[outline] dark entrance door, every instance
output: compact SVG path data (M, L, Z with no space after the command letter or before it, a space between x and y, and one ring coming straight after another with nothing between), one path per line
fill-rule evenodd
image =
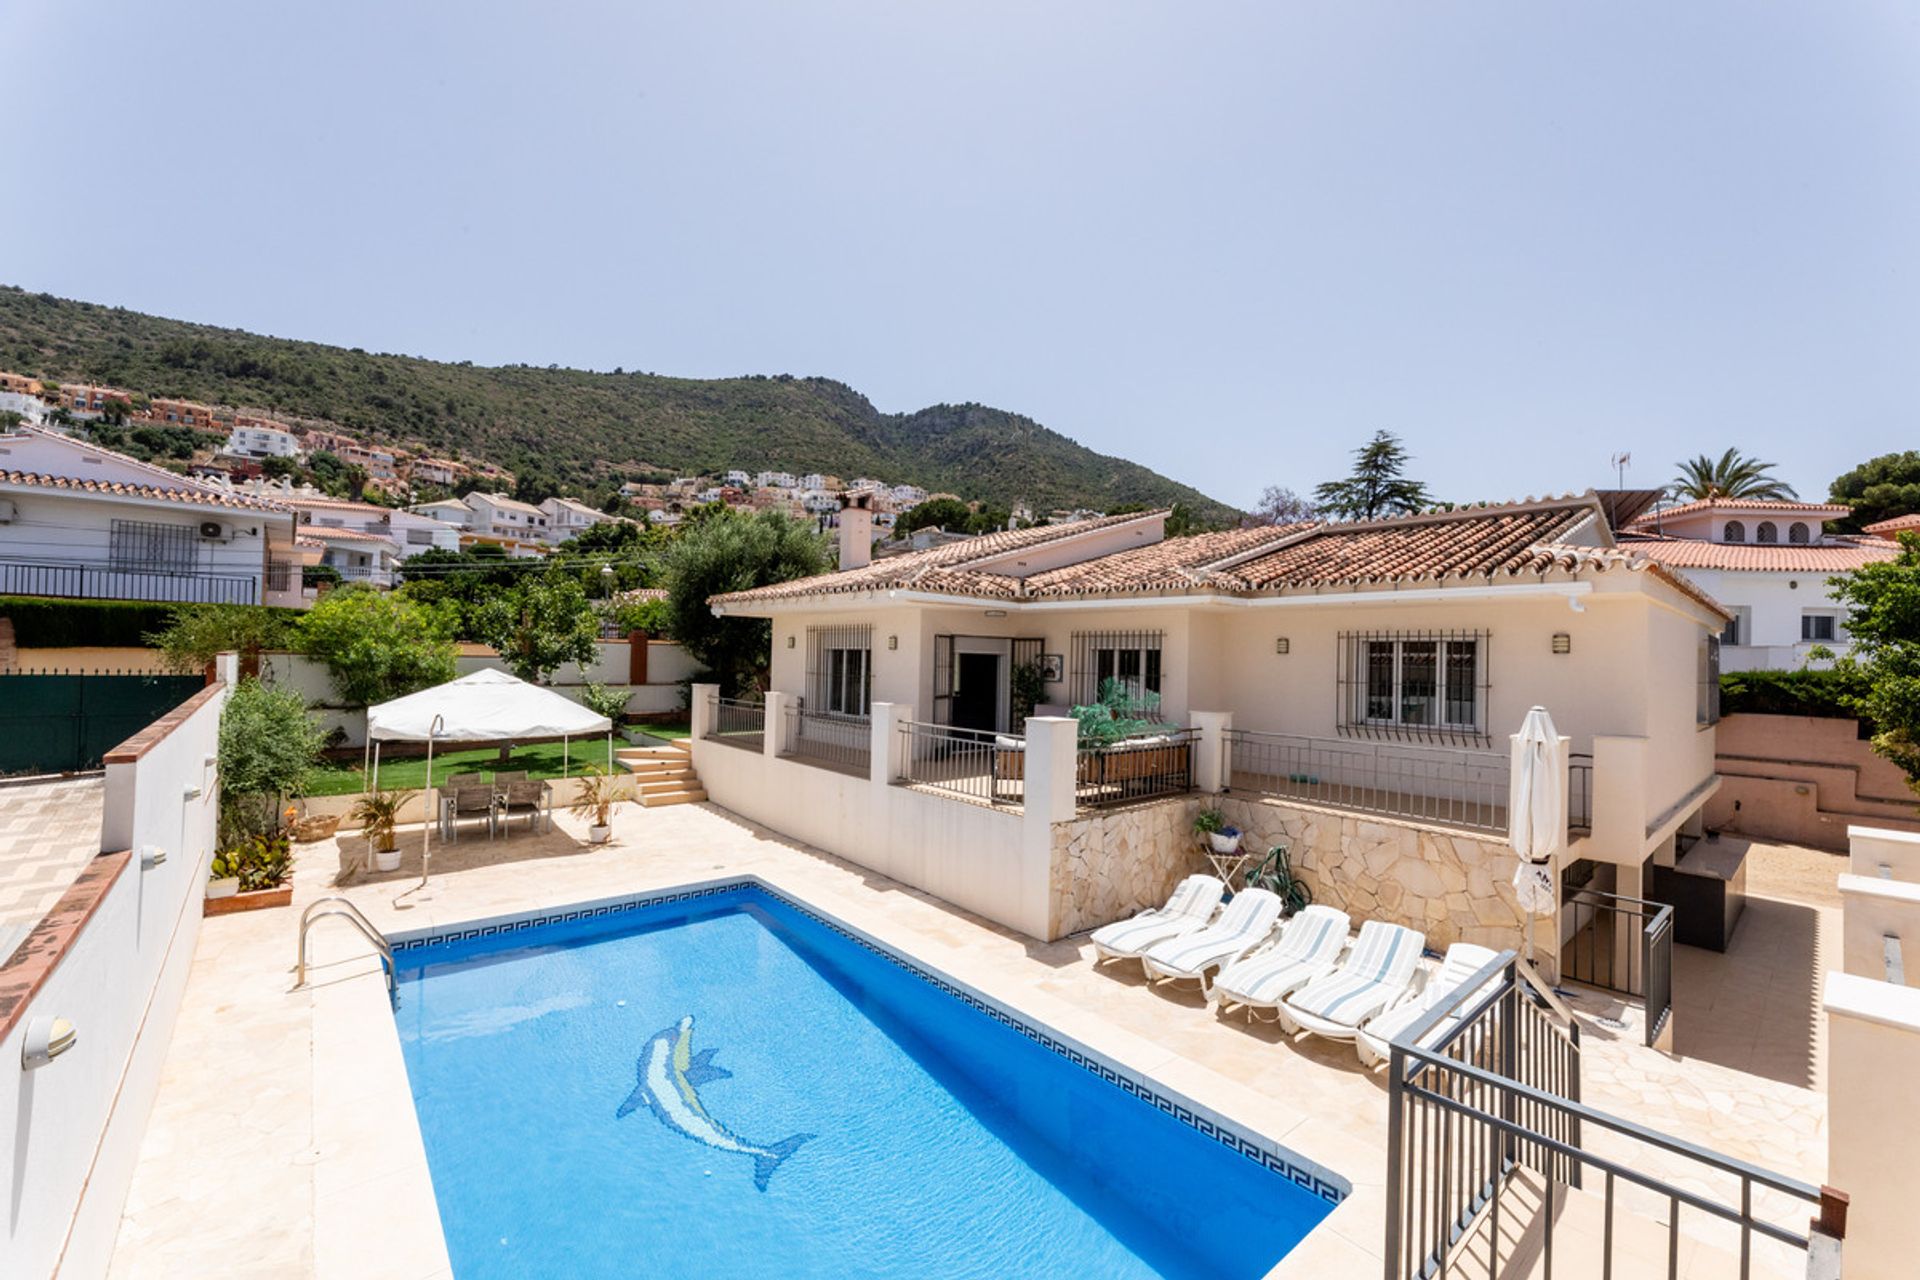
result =
M997 731L1000 684L1000 656L992 653L960 653L955 656L956 665L953 697L951 703L951 719L954 726L985 731Z

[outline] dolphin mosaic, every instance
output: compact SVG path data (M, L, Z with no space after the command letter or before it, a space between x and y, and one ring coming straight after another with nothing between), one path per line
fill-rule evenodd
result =
M709 1115L697 1091L702 1084L731 1077L731 1073L711 1062L717 1050L710 1047L695 1055L691 1050L692 1015L686 1015L678 1023L651 1036L642 1047L637 1063L637 1084L615 1114L621 1119L644 1105L662 1124L683 1136L720 1151L750 1156L754 1163L754 1185L765 1192L772 1174L802 1145L816 1135L801 1132L769 1145L754 1144L732 1133Z

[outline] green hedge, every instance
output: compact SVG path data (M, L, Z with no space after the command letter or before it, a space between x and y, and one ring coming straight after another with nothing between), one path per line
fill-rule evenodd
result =
M175 609L195 607L165 603L0 596L0 616L12 619L16 645L24 648L114 647L147 647L143 636L166 627ZM297 616L301 611L275 608L274 612Z
M1726 673L1721 676L1722 714L1748 713L1855 719L1859 714L1843 701L1848 685L1845 673L1829 670L1802 669L1798 670L1760 670Z

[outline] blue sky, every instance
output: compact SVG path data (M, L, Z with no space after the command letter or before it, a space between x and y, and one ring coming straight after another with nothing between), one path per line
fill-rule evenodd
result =
M191 320L435 358L651 370L693 376L785 372L842 378L889 411L971 399L1010 409L1244 505L1268 482L1304 489L1345 469L1348 451L1378 427L1401 433L1438 496L1471 501L1605 484L1610 452L1631 451L1630 483L1663 483L1683 455L1737 445L1771 459L1809 497L1860 458L1920 442L1920 9L1905 0L1789 3L1084 3L505 3L11 0L0 8L0 46L15 52L0 141L11 179L0 213L0 281Z

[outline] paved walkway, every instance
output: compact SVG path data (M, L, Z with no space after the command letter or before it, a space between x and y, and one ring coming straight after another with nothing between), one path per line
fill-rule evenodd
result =
M552 834L434 849L434 884L423 894L406 893L419 878L417 832L409 834L402 870L346 889L382 929L398 930L633 892L727 874L756 874L1349 1177L1355 1192L1289 1259L1289 1275L1378 1275L1384 1213L1385 1078L1361 1070L1350 1048L1317 1041L1283 1045L1277 1028L1219 1020L1194 994L1145 989L1136 968L1094 968L1084 938L1042 945L860 868L757 828L712 805L621 811L613 846L591 850L570 816ZM314 1238L314 1205L320 1196L365 1203L369 1233L378 1231L380 1189L328 1182L338 1142L316 1143L315 1093L354 1069L336 1054L314 1052L312 992L290 993L295 914L281 910L207 920L113 1261L115 1277L348 1275L327 1257L340 1244ZM1824 1098L1807 1087L1717 1061L1667 1057L1642 1047L1635 1032L1583 1026L1588 1103L1817 1184L1824 1170ZM1730 956L1706 1008L1740 995L1745 970L1768 971L1798 945L1769 942L1784 915L1766 909L1741 929L1753 946ZM365 847L353 836L302 849L296 879L295 908L326 892L341 862ZM320 941L318 986L354 950L344 927ZM378 1144L399 1121L369 1118L350 1141ZM1816 912L1817 955L1826 956L1830 924ZM1819 1079L1817 1037L1805 1076ZM1682 973L1681 991L1708 989Z
M5 959L65 892L85 863L100 852L104 790L103 778L95 776L40 783L0 786L0 959Z

